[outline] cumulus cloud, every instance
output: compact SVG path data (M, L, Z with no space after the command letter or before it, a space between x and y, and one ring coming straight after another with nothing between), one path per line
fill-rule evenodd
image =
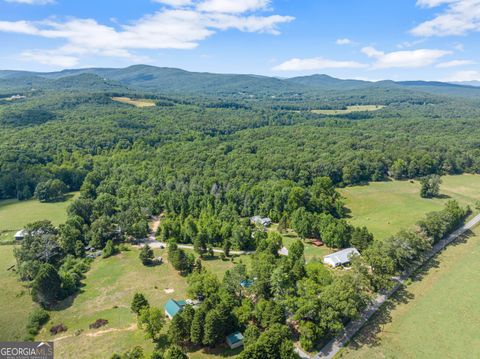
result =
M438 68L448 68L457 67L475 64L477 62L470 60L453 60L451 61L439 63L439 64L435 66Z
M298 58L294 58L287 61L274 67L273 70L276 71L284 71L288 72L307 71L329 69L352 68L363 68L368 66L359 62L351 61L340 61L323 58L319 57L317 58L308 58L302 59Z
M351 39L347 38L340 38L336 40L336 44L339 45L349 45L353 43L353 41Z
M417 6L433 8L442 5L449 4L446 8L432 19L420 24L411 30L411 33L416 36L428 37L435 36L462 35L474 31L480 31L480 0L417 0Z
M44 5L51 4L55 2L54 0L4 0L7 2L11 3L15 3L31 5Z
M294 17L271 14L266 15L253 13L259 9L265 9L269 2L265 0L247 0L231 1L209 0L194 3L183 0L162 0L163 3L168 3L171 7L164 8L152 14L147 15L128 24L115 27L102 24L93 19L82 19L70 18L64 21L50 19L42 21L0 21L0 32L16 33L54 39L63 39L66 43L56 51L58 55L67 57L91 54L119 57L134 57L131 51L142 49L154 50L159 49L191 49L197 47L200 41L204 40L220 31L234 29L242 32L279 34L278 25L293 21ZM227 6L231 3L236 5ZM36 51L37 55L42 52Z
M362 52L369 57L376 59L376 61L373 66L375 68L418 68L431 65L444 56L451 54L450 51L431 49L421 49L409 51L399 51L387 53L378 50L372 47L366 47L361 50Z

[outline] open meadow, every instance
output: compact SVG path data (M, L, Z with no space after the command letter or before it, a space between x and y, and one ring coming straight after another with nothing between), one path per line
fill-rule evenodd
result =
M114 101L119 102L131 105L141 108L146 107L152 107L156 106L155 102L154 100L146 99L133 99L126 97L112 97L113 102Z
M358 105L356 106L347 106L346 109L340 110L312 110L311 112L316 114L331 115L341 115L348 114L356 112L367 112L376 111L381 109L385 107L386 106L376 105Z
M428 212L440 210L449 199L457 199L462 206L470 205L473 209L476 201L480 200L480 175L447 176L442 177L443 182L440 187L441 198L425 199L420 197L420 185L418 181L405 181L373 182L367 185L350 187L340 189L341 194L346 198L346 207L351 210L349 222L357 226L366 226L379 240L395 233L401 229L411 227Z
M480 228L477 227L469 238L460 239L434 258L413 278L412 283L392 297L387 303L339 355L339 357L349 359L390 358L394 359L453 358L480 358L480 338L478 334L480 319L480 282L478 276L480 272Z
M72 193L68 196L67 201L51 203L42 203L36 200L21 201L15 200L4 200L0 201L0 241L12 240L15 232L23 228L26 224L42 220L50 220L54 225L58 225L66 221L67 215L66 209L69 205L78 195L78 193Z

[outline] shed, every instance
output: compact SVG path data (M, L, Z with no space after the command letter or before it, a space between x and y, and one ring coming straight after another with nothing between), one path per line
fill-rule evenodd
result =
M327 264L335 268L336 267L344 265L349 264L352 257L353 256L360 255L360 254L357 249L352 247L353 248L347 248L343 250L336 252L326 256L324 256L323 260L324 264Z
M278 254L282 256L288 256L289 254L289 252L287 248L283 246L282 248L278 250Z
M239 347L243 346L244 342L244 338L241 332L236 332L231 334L226 337L226 341L230 348L231 349L235 349Z
M164 308L165 310L165 314L171 321L175 315L181 311L186 304L186 302L184 301L176 301L172 299L168 299L170 300L165 304Z
M258 225L265 227L266 227L270 226L272 222L270 218L266 217L255 216L250 218L250 222L253 224Z
M26 230L24 229L17 231L14 236L15 240L20 240L24 239L27 234L28 234Z

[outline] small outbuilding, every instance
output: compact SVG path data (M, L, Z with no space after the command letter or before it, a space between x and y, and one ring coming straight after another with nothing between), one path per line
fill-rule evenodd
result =
M250 218L250 222L253 224L258 225L265 227L269 227L270 226L272 222L270 218L266 217L255 216Z
M244 338L241 332L236 332L231 334L226 337L226 342L230 348L231 349L235 349L240 347L244 345Z
M176 301L172 299L170 299L166 304L164 307L165 311L165 314L171 321L176 314L177 314L184 308L187 303L184 301Z
M28 233L26 233L28 232L24 229L17 231L14 236L15 240L23 240Z
M357 249L352 247L353 248L347 248L337 252L331 254L323 257L323 263L329 265L334 268L345 265L349 264L352 257L355 256L360 255L360 254Z

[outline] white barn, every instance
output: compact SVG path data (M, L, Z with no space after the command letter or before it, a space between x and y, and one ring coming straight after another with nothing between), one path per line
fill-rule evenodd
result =
M347 248L337 252L331 254L323 257L323 263L329 265L334 268L336 267L345 265L350 263L350 259L354 256L360 255L360 254L357 249L352 247L353 248Z

